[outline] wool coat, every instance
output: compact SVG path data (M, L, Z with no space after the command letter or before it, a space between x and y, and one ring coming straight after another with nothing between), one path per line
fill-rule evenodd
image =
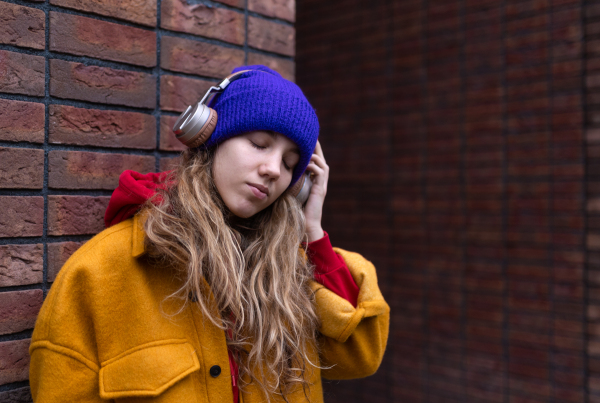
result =
M34 403L63 402L232 402L233 398L225 333L206 318L195 304L187 304L182 312L180 299L167 297L180 288L182 280L169 270L151 264L145 259L144 232L141 219L137 216L106 229L84 244L63 266L42 307L33 333L31 346L30 383ZM316 282L311 283L321 324L316 346L310 349L310 360L322 367L309 367L305 375L311 385L307 390L299 388L287 396L288 402L323 402L321 379L347 379L363 377L374 374L381 362L388 338L389 308L378 287L374 266L360 255L335 248L336 252L343 258L360 289L357 307ZM249 403L265 401L265 396L253 383L240 392L240 402ZM282 397L270 396L273 402L283 402Z

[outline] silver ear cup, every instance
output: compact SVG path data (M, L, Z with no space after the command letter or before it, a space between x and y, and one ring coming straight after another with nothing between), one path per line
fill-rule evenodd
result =
M308 199L313 184L308 173L305 173L299 181L302 182L302 185L297 195L296 194L296 198L302 206L303 205L304 205Z
M173 128L176 138L188 147L193 143L199 133L208 121L210 114L210 108L205 105L199 103L194 106L189 106L178 118Z

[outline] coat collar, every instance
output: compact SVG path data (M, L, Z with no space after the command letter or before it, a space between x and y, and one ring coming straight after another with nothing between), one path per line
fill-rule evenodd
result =
M142 255L146 252L145 245L145 233L143 227L145 217L140 214L136 214L133 218L132 239L132 257L136 258Z

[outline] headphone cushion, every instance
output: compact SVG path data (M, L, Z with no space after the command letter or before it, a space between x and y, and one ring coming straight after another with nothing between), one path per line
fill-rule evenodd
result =
M295 197L297 197L301 190L304 185L304 179L303 181L301 177L301 180L297 180L289 189L289 192Z
M186 145L190 148L194 148L198 147L206 142L210 137L214 131L217 123L218 114L214 109L210 108L209 116L206 122L202 127L198 133Z

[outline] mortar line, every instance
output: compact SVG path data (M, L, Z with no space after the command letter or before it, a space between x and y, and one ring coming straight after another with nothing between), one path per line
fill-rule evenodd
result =
M506 47L507 35L506 29L507 23L507 1L502 1L501 24L501 37L502 45L501 50L502 64L501 69L502 73L501 77L502 97L501 107L502 121L502 165L501 169L502 173L502 210L501 217L502 247L503 251L502 255L501 270L503 283L502 298L502 311L503 315L502 320L502 353L503 369L502 373L503 381L503 388L502 390L504 403L510 403L510 387L508 371L510 362L509 335L509 317L510 311L508 305L509 300L508 279L508 196L507 192L508 182L508 139L507 90L508 86L507 79Z
M554 161L552 153L554 148L552 120L552 105L554 97L552 67L554 61L554 57L552 53L552 40L547 43L548 59L546 72L548 97L550 104L546 116L546 124L548 147L547 157L550 170L548 178L549 193L548 200L548 232L550 236L547 248L547 261L549 273L548 280L548 294L550 310L549 313L549 319L550 325L548 331L548 336L550 340L548 352L549 356L548 381L550 386L551 394L549 398L549 403L554 403L556 394L555 375L555 357L556 349L554 341L555 336L556 308L554 290L555 281L554 259L554 233L555 225L553 216L554 196ZM550 6L549 16L546 29L551 40L554 16L554 8Z
M466 105L466 87L467 75L465 69L465 51L466 9L465 0L461 0L459 7L460 29L462 36L459 52L459 73L461 81L460 87L460 104L462 111L460 118L460 129L459 138L460 142L459 151L460 156L459 163L459 191L461 203L462 222L461 224L462 228L460 240L461 257L460 278L460 298L461 359L460 363L461 369L462 397L463 401L467 401L467 347L467 338L466 334L467 324L467 292L465 282L467 259L467 219L468 211L467 207L466 174Z
M50 83L49 43L50 39L49 34L50 27L49 14L49 5L47 0L43 5L43 9L45 14L45 45L44 58L45 72L44 95L44 144L43 142L44 156L43 183L42 194L44 202L42 235L43 253L42 287L43 297L45 299L49 288L47 280L48 276L48 247L47 243L48 231L48 191L49 169L49 115L50 93L49 87Z
M423 59L421 65L423 66L421 79L422 95L423 99L422 104L422 133L420 175L421 198L423 201L423 206L421 217L425 235L422 248L428 250L430 243L430 237L428 219L427 176L427 165L428 155L427 144L429 108L427 100L428 94L428 60L427 55L428 47L427 28L428 20L427 16L428 4L428 0L422 0L421 5L421 39L422 45L421 54ZM423 284L422 310L423 324L423 337L424 341L422 349L423 359L423 369L421 374L423 382L421 387L425 403L430 401L429 354L430 341L429 320L429 302L428 298L429 288L429 269L422 249L419 254L419 259L422 266Z
M384 289L389 296L389 289L388 285L393 283L393 276L390 270L394 255L394 230L393 191L396 177L393 165L394 147L394 122L393 118L394 114L393 105L394 73L394 15L393 0L387 0L385 9L388 17L386 32L386 68L385 75L388 83L386 87L386 110L385 114L387 121L388 134L387 141L387 171L389 174L387 186L390 191L391 198L388 195L386 210L387 208L388 228L389 234L387 240L388 244L386 264L383 276L385 283ZM394 384L393 369L393 361L389 358L395 356L395 343L390 343L391 351L388 352L385 368L386 382L389 386ZM394 394L392 388L387 388L387 397L388 401L394 401ZM391 297L385 299L391 302Z
M248 40L248 31L249 19L248 0L244 0L244 42L243 46L244 52L244 65L248 65L248 55L249 51Z
M589 366L590 362L589 355L586 353L589 345L588 324L589 322L587 310L589 306L589 286L588 282L589 274L589 252L585 242L585 238L588 234L589 230L588 220L590 215L586 209L587 203L587 188L589 179L589 175L587 151L587 140L585 135L588 116L587 93L586 83L587 71L585 67L585 63L580 63L580 75L581 79L580 84L581 91L580 95L581 107L583 113L582 128L581 126L582 134L581 148L583 172L582 201L581 209L583 217L583 225L582 227L584 240L583 245L583 272L581 281L583 286L582 323L582 331L583 347L581 352L583 365L582 373L583 379L583 389L584 403L590 402L590 394L589 383L590 373ZM587 23L586 11L588 6L586 0L581 0L580 5L581 25L583 30L582 37L584 50L588 40L586 25ZM581 54L583 60L585 58L585 54Z
M162 31L161 25L162 23L161 19L162 15L162 0L157 0L157 12L156 35L156 66L154 70L156 77L156 102L153 114L155 116L156 128L155 141L156 143L153 152L155 159L155 166L154 168L155 172L160 172L160 162L161 158L160 154L161 128L161 88L160 84L162 75L161 64L161 53Z

